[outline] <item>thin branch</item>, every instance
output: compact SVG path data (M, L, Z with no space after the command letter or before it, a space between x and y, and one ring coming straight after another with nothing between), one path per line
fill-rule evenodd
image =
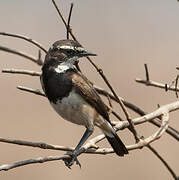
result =
M64 151L73 151L74 149L73 147L69 147L56 145L49 144L42 142L33 142L27 141L16 139L4 138L0 137L0 142L8 143L13 144L20 145L24 146L35 147L43 149L59 150Z
M179 76L178 74L176 78L175 89L176 96L178 99L178 94L177 89Z
M159 158L170 173L172 175L175 180L178 180L178 178L174 171L172 169L169 165L161 156L151 145L146 146Z
M58 13L61 19L66 27L67 29L67 24L65 20L58 7L55 1L56 0L52 0L52 2Z
M0 32L0 35L14 37L15 38L22 39L29 42L33 44L39 48L46 53L47 53L47 51L41 44L34 40L26 36L24 36L16 34L8 33L4 32Z
M2 69L2 73L7 73L20 74L34 76L40 76L41 74L41 72L32 71L21 69L23 70L15 69Z
M38 95L45 97L46 97L44 93L43 93L39 90L38 89L36 90L29 88L28 88L21 86L17 86L17 89L28 92Z
M135 112L140 115L143 116L149 113L145 112L141 109L135 105L124 100L123 101L124 103L126 107L127 107ZM179 131L178 131L172 127L170 126L168 126L168 130L167 128L166 132L178 141L179 139ZM161 122L155 119L151 120L149 122L158 127L162 126L161 125ZM160 118L159 116L158 118Z
M52 2L58 13L60 17L66 28L67 30L68 26L65 19L64 18L61 12L60 11L60 10L57 5L55 1L56 0L52 0ZM69 32L71 35L73 39L77 41L77 40L73 33L71 28L70 27Z
M164 84L153 81L150 80L148 83L148 81L137 78L136 79L135 81L139 83L144 84L147 86L151 86L163 89L166 89L166 85ZM171 87L167 85L167 89L171 91L175 91L176 92L177 91L178 93L179 89L179 88L177 88L173 86Z
M33 62L39 65L42 65L43 63L44 62L40 59L42 58L36 58L23 52L8 48L4 46L0 46L0 50L10 53L18 55L32 61Z
M147 64L144 64L146 75L146 81L150 81L148 69Z
M48 156L43 158L41 157L30 159L22 161L17 162L10 164L5 164L0 166L0 171L5 170L3 171L7 171L11 169L27 165L32 164L38 163L42 163L52 161L60 160L64 160L65 158L69 158L69 156L65 155L63 156Z
M71 3L71 5L68 19L67 28L67 39L69 39L69 35L70 27L70 23L72 12L73 7L73 3Z
M163 89L165 89L165 91L172 90L170 91L175 91L177 98L178 96L178 94L177 94L179 90L177 86L178 82L179 75L178 77L177 75L177 77L173 82L172 80L172 84L169 86L170 85L160 83L153 81L150 80L149 77L148 69L147 64L144 64L146 73L146 80L143 80L138 78L137 77L135 81L139 83L144 84L147 86L151 86ZM174 82L175 82L175 86L172 86Z

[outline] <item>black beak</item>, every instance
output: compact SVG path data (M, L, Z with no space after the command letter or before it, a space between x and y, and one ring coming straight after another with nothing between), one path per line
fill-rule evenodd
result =
M86 50L85 50L81 52L80 55L81 57L88 56L97 56L97 54L91 52Z

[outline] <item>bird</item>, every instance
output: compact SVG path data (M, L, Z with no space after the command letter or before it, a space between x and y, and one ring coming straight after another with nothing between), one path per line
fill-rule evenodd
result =
M77 164L81 166L80 162L78 161L77 157L80 153L83 145L86 141L92 134L94 130L94 125L100 128L104 134L115 153L119 156L123 156L129 152L115 131L111 124L109 117L109 108L105 104L93 86L93 83L83 74L78 70L77 65L82 57L91 56L96 56L96 54L91 52L87 50L77 41L68 39L64 39L55 42L50 48L47 53L45 57L44 63L42 67L42 73L40 77L42 88L52 107L62 118L75 124L81 125L85 127L86 129L81 139L77 145L74 151L66 153L72 157L67 161L66 159L65 164L70 168L76 160Z

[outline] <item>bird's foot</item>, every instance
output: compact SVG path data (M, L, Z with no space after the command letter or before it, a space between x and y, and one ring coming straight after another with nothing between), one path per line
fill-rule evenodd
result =
M66 166L70 169L71 169L71 167L74 163L75 161L77 166L78 164L81 169L81 165L77 157L77 153L73 152L68 152L65 154L71 157L69 157L64 159L64 162Z

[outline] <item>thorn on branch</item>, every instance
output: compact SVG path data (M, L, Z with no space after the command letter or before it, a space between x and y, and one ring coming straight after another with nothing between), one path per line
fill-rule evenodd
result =
M146 81L149 82L150 81L148 68L147 64L144 64L146 75Z
M42 57L41 50L39 48L38 55L37 64L41 66L42 65L43 65Z
M178 97L178 93L177 89L178 83L179 75L177 75L175 85L175 92L177 99Z
M168 90L168 86L169 85L165 84L165 89L166 93Z

